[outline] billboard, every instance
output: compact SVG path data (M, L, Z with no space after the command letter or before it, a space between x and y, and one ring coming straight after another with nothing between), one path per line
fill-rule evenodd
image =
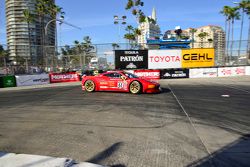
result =
M189 69L163 69L165 70L161 70L160 77L161 75L161 79L169 79L184 78L189 78Z
M148 67L148 50L115 50L115 68L118 69L147 69Z
M215 57L214 50L213 48L201 48L199 49L183 49L182 52L182 68L200 67L213 67L214 65L214 61Z
M181 68L181 50L149 50L148 53L148 68L151 69L160 69L177 68Z

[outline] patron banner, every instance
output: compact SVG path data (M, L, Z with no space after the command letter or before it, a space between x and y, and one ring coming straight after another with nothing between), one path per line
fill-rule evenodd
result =
M50 76L50 81L51 83L66 82L71 82L80 81L80 79L79 75L75 72L70 72L68 73L51 73Z
M199 49L183 49L182 52L182 68L200 67L213 67L214 65L214 49L212 48L207 48L205 49L201 48Z
M47 74L38 74L36 75L18 75L14 76L16 77L16 85L19 86L27 86L34 85L49 84L49 75Z
M189 78L189 69L163 69L165 70L161 70L160 75L161 79L168 79L183 78Z
M148 50L116 50L115 53L115 68L118 69L147 69L148 67Z
M148 53L148 68L151 69L160 69L177 68L181 68L181 50L149 50Z

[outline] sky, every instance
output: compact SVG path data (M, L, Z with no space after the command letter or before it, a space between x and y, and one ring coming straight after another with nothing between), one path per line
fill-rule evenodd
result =
M120 34L119 31L119 25L113 25L114 20L112 16L116 15L120 16L127 15L127 25L131 25L136 26L136 21L130 11L125 10L127 0L73 0L56 0L57 5L63 8L65 12L65 21L81 28L81 30L74 28L64 24L58 27L58 46L64 46L65 44L72 45L74 40L82 41L84 36L90 36L92 43L97 44L124 42L123 36L125 32L125 26L120 25ZM196 28L208 25L216 25L224 28L225 23L225 19L223 15L219 13L225 5L231 6L235 6L234 1L232 0L180 0L176 1L170 0L142 0L144 3L143 11L147 16L151 15L153 6L156 10L158 22L162 33L168 30L173 29L177 26L181 26L182 30L191 27ZM4 3L5 0L0 0L0 44L6 44L6 39ZM235 21L235 40L239 39L240 21ZM243 35L243 39L247 39L248 21L246 16Z

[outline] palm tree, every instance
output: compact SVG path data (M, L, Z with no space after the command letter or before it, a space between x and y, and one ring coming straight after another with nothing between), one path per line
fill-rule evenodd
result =
M79 65L81 69L82 67L82 54L81 56L82 51L82 47L79 41L77 40L75 40L74 43L76 50L76 54L80 55L79 56Z
M128 32L129 35L133 30L134 32L134 27L132 25L128 25L125 30ZM130 45L131 39L125 38L128 39Z
M128 0L125 8L127 10L131 10L132 16L133 14L136 18L137 23L139 24L143 22L145 22L146 17L144 13L142 12L141 7L145 6L144 5L144 4L145 3L140 0Z
M44 21L46 16L50 16L50 18L55 19L57 15L57 14L61 14L62 16L63 17L65 13L62 10L62 8L54 4L54 2L50 0L36 0L36 4L34 13L38 16L41 27L42 27L40 31L41 35L41 41L42 48L41 50L42 54L40 55L44 56L45 50L44 51L45 47L43 47L47 44L44 42L48 40L45 39L45 29L44 31L45 25L45 21ZM48 61L47 57L46 56L45 62L47 68ZM44 61L43 57L42 60L43 61Z
M30 27L30 23L34 22L34 15L27 9L26 8L23 12L24 17L23 20L23 21L27 22L28 26L28 37L29 43L28 41L29 45L28 48L29 46L29 57L30 59L32 55L31 46L31 37L30 30L31 32Z
M7 67L7 62L9 58L9 51L4 49L4 48L1 44L0 46L0 60L3 59L3 61L0 61L0 66L2 66L3 65L6 70Z
M229 14L231 7L227 6L224 6L222 10L222 11L219 12L225 16L225 34L227 35L226 40L227 41L226 46L225 52L228 58L229 39L230 35L230 19ZM228 28L227 30L227 26L228 24Z
M231 49L230 56L231 57L232 57L233 51L233 46L234 40L233 42L234 38L234 22L235 20L239 20L240 19L240 15L238 11L238 8L236 7L232 7L234 8L230 8L229 13L229 17L231 21L232 27L231 42L231 46L230 51Z
M241 9L242 9L241 25L240 36L239 45L238 54L238 58L240 56L240 52L242 39L243 26L244 22L244 13L245 13L248 6L250 6L250 1L248 0L244 0L240 2L238 8Z
M248 58L250 61L250 48L249 50L250 42L250 15L249 17L250 13L250 6L247 6L246 11L246 12L248 16L249 23L248 30L248 37L247 48L247 52Z
M203 48L203 41L204 43L203 39L209 35L207 32L202 32L198 34L199 39L200 37L201 44L200 42L200 47Z
M194 48L194 33L197 32L197 29L193 28L191 28L189 32L192 34L192 48Z
M116 43L112 43L112 47L114 51L115 49L121 47Z

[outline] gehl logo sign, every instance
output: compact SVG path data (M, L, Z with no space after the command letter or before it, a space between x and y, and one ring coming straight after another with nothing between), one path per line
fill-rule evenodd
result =
M190 49L188 50L182 50L182 68L197 67L210 67L214 66L214 49Z
M198 53L193 53L191 54L184 54L183 56L183 60L200 60L204 61L208 60L209 61L213 60L213 58L208 56L210 55L207 53L200 53L202 54Z

